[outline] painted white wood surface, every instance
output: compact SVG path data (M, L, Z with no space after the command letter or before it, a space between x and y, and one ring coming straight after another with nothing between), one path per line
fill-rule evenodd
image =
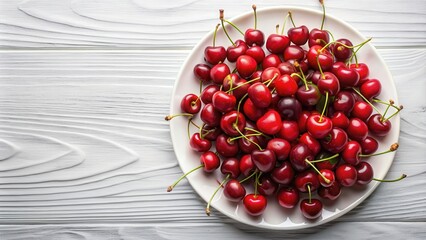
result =
M372 36L395 79L401 104L405 107L402 113L400 147L388 176L392 178L403 173L410 175L404 181L392 184L381 184L372 196L348 214L329 224L313 229L289 232L272 232L241 225L215 211L210 218L204 215L204 203L185 181L171 193L165 193L165 188L181 173L174 155L170 139L168 124L162 118L168 113L171 90L179 68L193 46L216 22L218 8L225 8L228 17L250 10L251 3L244 1L212 1L178 0L174 1L120 0L97 1L93 0L56 1L38 0L16 1L0 1L0 239L199 239L261 239L304 238L312 239L359 238L381 239L391 236L396 239L421 239L426 237L426 193L424 187L426 183L426 82L424 78L426 71L426 1L331 1L327 1L328 12L349 22L367 36ZM316 1L291 1L285 4L319 8ZM281 5L282 1L256 1L259 7Z

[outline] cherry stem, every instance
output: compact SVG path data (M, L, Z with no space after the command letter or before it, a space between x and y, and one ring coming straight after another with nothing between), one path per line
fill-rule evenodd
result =
M244 36L244 34L241 30L240 28L239 28L233 23L225 19L222 20L227 23L237 30L238 32Z
M319 54L320 54L319 52L316 58L318 66L321 76L321 78L323 78L324 80L325 76L321 67L321 65L319 61Z
M238 136L236 137L230 138L229 141L234 141L245 137L241 136ZM246 137L255 136L259 136L262 134L256 133L252 134L249 134L245 135Z
M264 82L268 82L266 86L266 87L270 87L268 86L278 77L278 73L275 73L272 79L270 79Z
M328 92L327 91L325 97L326 97L324 105L322 112L320 116L319 122L322 122L324 114L325 114L325 111L327 107L328 101Z
M354 48L363 46L363 45L372 40L372 38L369 38L363 42L353 46L349 46L344 44L340 42L335 41L333 42L341 46L345 47L349 49L353 49Z
M237 87L231 88L227 91L225 92L228 93L244 85L249 84L255 81L257 81L261 78L259 77L252 79L242 84L235 86Z
M385 118L385 116L387 113L389 109L392 104L391 104L387 105L387 106L384 113L383 114L380 119L381 122L383 122Z
M257 176L255 178L255 186L254 193L254 197L257 197L258 191L259 180L262 174L262 172L258 172Z
M190 132L190 124L192 121L190 120L193 118L188 119L187 127L187 131L188 139L190 140L191 139Z
M321 28L319 29L323 30L325 20L326 14L326 12L323 0L319 0L319 1L321 4L323 12L322 19Z
M234 124L237 125L238 123L238 115L240 111L240 107L242 102L248 95L248 93L246 93L240 100L237 107L237 117Z
M229 40L232 44L234 47L235 45L235 44L229 35L224 25L224 10L222 9L218 10L220 11L220 19L222 27L223 30Z
M201 129L201 127L197 125L197 124L192 121L192 118L189 119L189 120L191 124L195 126L197 129Z
M365 98L361 92L354 87L351 88L366 102L378 113L381 114L379 110L367 99Z
M284 35L284 32L287 20L288 20L290 12L289 12L284 19L283 25L282 26L281 35Z
M373 101L379 103L386 105L389 105L397 110L400 110L400 107L394 105L394 101L393 100L389 100L389 102L386 102L376 98L373 98Z
M397 114L403 109L403 108L402 104L395 113L394 113L390 116L383 120L386 121L390 119Z
M200 134L200 135L203 140L205 136L210 133L215 131L215 129L205 130L204 128L205 124L204 123L202 129L201 127L202 134Z
M307 90L309 90L309 88L306 80L304 76L303 77L300 75L296 73L293 73L289 76L293 77L294 76L300 77L298 78L302 79L303 82L305 86L306 91Z
M187 116L191 118L193 117L193 114L187 113L178 113L180 114L175 114L166 116L165 119L166 121L170 121L172 119L176 117L183 116Z
M407 176L406 174L402 174L399 178L389 180L383 179L381 179L373 178L373 180L381 182L396 182L401 180L407 177Z
M217 24L215 28L214 34L213 37L213 44L212 44L214 48L215 46L217 33L218 29L220 25L221 24Z
M337 154L334 155L329 157L315 160L309 161L310 163L314 163L327 161L335 158L339 156L338 152Z
M234 122L234 129L244 138L251 143L252 143L257 146L259 150L263 151L263 148L259 147L261 146L255 142L251 140L239 130L236 124Z
M277 24L276 27L276 34L278 34L279 30L279 24Z
M205 211L206 211L207 216L210 216L210 206L213 199L217 193L223 186L228 180L230 176L230 174L227 174L225 178L216 189L213 194L209 200Z
M254 22L255 20L254 25L254 29L257 29L257 16L256 5L253 4L252 6L254 13Z
M305 159L305 162L309 164L323 179L327 184L330 183L330 180L325 177L315 166L314 164L309 161L310 160Z
M257 171L256 169L253 173L242 180L238 182L242 183L248 180L254 176L257 172Z
M333 42L335 42L335 40L334 36L331 31L327 30L323 30L329 33L328 34L332 37Z
M312 196L310 184L308 184L307 187L308 189L309 203L311 203Z
M359 46L353 53L350 59L349 60L350 63L354 57L356 61L356 65L358 66L358 60L356 55L359 50L367 43L373 39L371 38L370 38L368 39L367 40L357 45L357 46L360 45Z
M288 15L289 17L294 28L295 26L296 28L296 26L292 17L292 14L290 10L288 13Z
M388 150L378 153L370 154L365 154L367 155L361 154L358 156L362 157L368 157L381 155L386 154L390 152L394 152L395 151L399 148L399 144L397 143L393 143L395 144L392 144Z
M250 131L252 131L265 137L270 138L270 137L259 131L255 129L249 127L245 127L244 129Z
M203 165L201 165L191 170L185 174L183 175L171 185L168 187L167 192L171 192L173 189L180 181L193 172L205 166Z

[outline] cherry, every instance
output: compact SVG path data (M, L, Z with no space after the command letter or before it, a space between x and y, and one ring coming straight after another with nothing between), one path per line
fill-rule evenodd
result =
M296 70L292 63L287 62L284 62L280 63L277 67L279 70L281 74L281 75L288 74L286 75L291 75L291 74L296 72Z
M317 157L319 160L319 161L315 163L316 167L320 169L328 169L332 170L335 169L335 168L339 162L340 158L338 156L334 155L332 157L332 154L324 151L325 152L321 152ZM325 160L323 159L329 159L327 160L323 161Z
M290 45L284 50L284 54L283 55L284 61L293 60L301 61L304 59L305 55L305 54L304 50L300 47L296 45Z
M242 135L240 134L243 130L246 125L246 120L243 114L234 110L234 111L227 112L227 113L223 115L220 122L220 126L223 131L228 135L231 136L238 136Z
M319 101L321 97L320 91L319 90L317 86L313 84L308 83L305 85L303 85L298 88L296 95L297 99L301 102L302 105L307 106L315 106Z
M355 102L355 99L352 93L348 91L341 91L336 94L336 95L333 102L333 107L335 111L340 111L346 113L344 114L349 114L352 110L354 106Z
M214 94L215 93L220 90L220 87L217 85L213 85L215 84L211 85L210 85L204 88L200 96L201 101L205 104L208 104L212 102L212 98Z
M211 67L209 65L205 64L196 64L193 70L194 74L198 80L204 83L207 83L211 81L210 74Z
M377 140L372 137L368 136L363 140L359 142L361 146L362 152L362 154L369 155L367 154L372 154L377 151L378 147L378 143Z
M262 150L255 150L251 153L251 157L254 164L261 172L269 172L273 170L275 166L276 161L276 157L274 152L268 149L264 149Z
M302 171L306 170L309 166L310 165L306 162L314 159L314 156L305 143L299 143L295 145L291 148L290 155L290 161L293 167L296 171Z
M259 46L253 46L248 49L247 50L245 54L252 57L257 63L258 64L262 63L265 58L265 53L263 49Z
M323 206L320 200L316 199L310 199L312 200L304 199L303 199L300 204L300 208L302 213L305 218L312 219L316 219L320 217L321 215L322 210Z
M391 123L388 119L384 119L382 115L378 114L373 114L368 120L367 122L368 128L372 134L373 134L380 137L386 136L390 131L391 129Z
M307 119L306 126L307 131L315 138L317 139L321 139L325 137L329 134L333 127L332 122L330 118L324 116L322 117L319 115L316 114L312 115Z
M230 70L228 66L224 63L219 63L212 67L212 68L210 71L210 77L213 82L220 85L223 84L223 81L226 76L230 74Z
M287 120L283 120L281 129L279 131L278 135L279 137L288 141L291 142L297 139L299 135L299 131L298 124L296 121Z
M329 135L325 138L321 140L321 144L324 149L332 153L338 153L342 151L344 149L348 142L348 137L345 131L340 128L334 127L331 131Z
M234 95L237 100L240 100L247 93L248 89L250 86L245 79L241 78L239 78L237 74L229 74L224 80L223 86L223 90L227 91L231 91L232 95Z
M268 196L269 196L275 193L278 188L278 184L271 179L271 177L263 175L259 178L258 191L261 195Z
M357 172L354 166L347 164L342 164L336 168L335 175L336 173L336 179L339 184L343 186L348 187L352 186L356 183L357 179Z
M221 131L220 127L214 127L204 124L201 130L204 138L211 141L215 141L220 134L222 134L222 129Z
M355 103L353 108L351 112L351 116L355 118L358 118L365 122L369 118L373 111L373 109L370 104L367 103L362 101L359 101Z
M329 36L328 32L315 28L310 31L309 36L308 43L309 47L316 46L314 45L318 45L321 47L325 46L329 41Z
M198 96L194 94L189 94L185 95L181 101L181 102L180 106L182 111L186 113L195 114L199 112L201 108L201 101L200 101Z
M292 96L297 92L298 88L297 82L291 76L287 74L283 75L282 75L279 77L274 81L275 85L276 92L277 92L279 96L284 97L288 97Z
M369 69L367 65L363 63L357 63L349 65L350 68L355 69L358 73L360 77L360 82L358 83L362 83L362 80L366 79L369 75Z
M338 182L336 181L334 182L333 182L331 186L327 187L320 187L318 190L318 195L323 198L330 200L334 200L338 198L340 196L341 192L341 188Z
M239 181L235 179L231 179L225 184L223 192L225 196L229 201L234 202L239 202L243 199L246 194L246 190L245 189Z
M306 132L306 124L307 120L311 114L311 112L309 111L303 111L300 115L297 121L298 121L298 124L300 133L302 133Z
M248 118L253 121L257 121L259 118L263 116L266 111L266 109L264 108L260 108L255 106L250 98L248 98L245 102L243 106L243 111L247 118Z
M334 112L331 118L332 123L334 127L337 127L342 129L346 129L349 125L349 118L342 112L336 111L338 112Z
M257 68L257 64L256 60L252 57L247 55L240 55L242 56L238 57L236 64L236 68L239 74L242 78L247 78L251 76L256 70Z
M239 163L240 172L245 176L247 177L248 176L255 170L255 167L251 157L251 154L246 154L242 156Z
M242 151L244 153L250 153L260 147L264 147L266 144L266 143L263 136L261 136L253 134L253 132L249 131L245 131L243 132L244 138L243 136L239 136L238 143L240 151Z
M208 151L211 148L212 144L210 140L204 139L200 136L200 133L194 133L190 139L190 145L193 150L199 152L204 152Z
M267 200L263 195L257 194L249 194L245 196L243 200L243 205L248 214L252 216L257 216L262 215L267 205Z
M237 40L236 42L235 40L235 45L232 45L227 48L227 58L229 62L236 62L239 57L245 54L248 48L246 44L243 40Z
M291 97L285 97L278 101L277 108L282 118L282 119L289 120L297 120L299 117L302 111L302 107L300 102L296 99Z
M281 54L290 44L290 40L287 36L283 35L276 34L272 34L267 38L266 45L266 49L270 52L276 54Z
M342 88L354 87L357 86L358 83L360 78L359 74L355 69L351 68L349 68L345 65L339 67L335 70L332 72L335 74L339 81Z
M299 143L301 143L305 144L315 157L319 152L320 152L321 148L320 142L313 137L308 133L305 133L301 135L299 139Z
M213 65L215 65L219 63L224 61L226 57L226 51L224 47L222 46L215 46L215 44L216 36L219 25L220 24L218 24L215 29L213 38L213 42L212 46L209 46L205 48L204 53L204 57L205 61Z
M262 68L265 69L266 69L270 67L278 67L281 62L281 60L278 55L274 54L269 54L263 59L262 64Z
M339 39L334 42L336 43L331 46L331 50L333 53L333 54L338 61L345 62L352 56L352 48L348 48L347 46L352 47L353 45L351 41L347 39L343 38L344 39Z
M295 207L299 201L299 192L295 189L291 187L287 187L285 188L281 188L277 194L278 204L284 208L286 208L290 209Z
M321 169L320 171L321 175L317 175L318 179L320 183L323 187L328 187L332 186L332 185L335 181L335 175L333 171L329 169ZM324 179L325 178L329 180L329 181L326 182Z
M215 127L220 125L220 122L222 115L212 104L206 104L201 111L200 116L201 120L208 125L212 127Z
M309 29L304 25L302 25L302 26L290 28L287 33L289 38L291 41L292 42L297 45L303 45L308 41L309 37Z
M291 149L291 145L290 144L287 140L279 138L274 138L270 140L269 140L267 144L266 148L274 152L276 157L278 161L283 161L287 159L289 155Z
M227 175L229 174L231 178L236 178L240 175L239 160L236 158L226 158L222 163L220 169L222 174Z
M272 100L272 95L270 91L267 86L262 83L255 83L249 87L248 90L248 96L256 107L262 108L266 108L267 107L271 104Z
M257 20L256 5L252 5L252 6L254 13L254 21L255 19L254 29L251 28L247 29L244 35L245 42L246 42L248 46L258 46L262 47L264 44L264 36L263 32L257 29Z
M333 65L334 61L333 55L326 49L325 49L320 45L311 46L307 54L307 59L309 64L313 69L318 70L321 68L323 71L327 71L331 70Z
M362 95L367 99L371 99L379 95L381 91L381 84L379 80L375 79L370 79L366 81L360 86L360 89L359 89Z
M317 84L318 88L322 95L323 94L327 93L330 94L332 96L336 95L340 90L340 84L337 78L333 73L329 72L325 72L321 78L319 79Z
M315 191L320 185L317 175L314 171L310 170L307 170L296 175L295 179L294 180L294 184L297 190L304 193L311 191Z
M264 133L267 134L273 135L279 132L280 132L281 126L282 125L283 125L281 118L278 112L272 109L270 109L261 117L257 120L256 125L259 130Z
M349 141L342 152L342 159L347 163L355 166L356 165L360 162L361 146L357 141Z
M347 133L349 138L353 140L360 141L364 140L367 137L368 133L368 128L367 126L361 119L357 118L351 118L349 121L349 125L346 130Z
M274 168L271 174L271 178L277 183L281 184L286 185L290 184L293 180L295 173L291 165L288 161L284 161L279 167Z
M212 100L212 104L215 108L221 112L228 112L234 109L236 105L236 100L235 96L229 94L223 91L217 91L217 92L213 94Z
M230 141L228 136L224 134L222 134L218 136L216 140L216 150L221 156L226 157L232 157L236 156L239 150L239 148L237 142L238 141Z
M357 173L357 179L356 183L360 185L366 185L372 181L373 179L373 175L374 175L372 166L369 163L365 162L360 162L359 164L355 166Z

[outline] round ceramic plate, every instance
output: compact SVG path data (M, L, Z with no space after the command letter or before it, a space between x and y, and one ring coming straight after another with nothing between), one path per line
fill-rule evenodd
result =
M358 205L370 195L379 184L374 181L364 187L344 188L340 197L334 202L323 201L324 207L321 217L313 221L307 220L303 217L298 207L292 210L284 209L279 206L274 196L268 198L268 204L265 213L258 217L249 216L245 211L241 203L237 204L229 202L223 195L220 190L212 203L213 208L240 222L262 228L285 230L306 228L316 226L328 222L345 214ZM194 48L183 65L176 81L171 99L171 114L180 112L180 103L183 96L189 93L199 94L199 85L193 74L193 67L199 63L203 63L204 48L212 44L213 32L212 30ZM294 7L275 7L271 8L258 9L258 29L262 30L267 38L268 34L275 33L275 24L281 24L288 11L292 11L295 24L305 25L310 29L320 27L322 15L320 11ZM187 119L182 117L173 119L170 123L171 135L175 153L181 168L185 173L200 164L199 158L200 154L195 152L190 149L187 133ZM389 71L381 57L372 45L368 43L358 53L359 62L368 63L370 71L370 77L379 79L382 84L381 99L394 99L397 103L396 89ZM207 174L200 170L191 174L186 178L198 194L207 202L223 177L219 170L211 174ZM348 38L355 45L366 40L359 32L346 23L334 17L327 15L324 28L332 32L335 38ZM368 160L374 170L374 177L379 178L384 178L393 161L394 153L373 157ZM391 119L392 129L389 135L379 139L379 150L388 149L390 145L398 140L400 120L398 116ZM253 26L253 13L250 11L231 20L236 25L244 30ZM230 44L223 32L219 29L216 42L217 45L229 46ZM230 26L226 26L233 40L242 39L241 35ZM235 64L230 64L230 69L234 68ZM291 23L287 22L286 31ZM192 128L190 132L195 132L196 128ZM247 189L249 194L252 189ZM378 109L384 109L381 105ZM194 120L200 123L200 119ZM212 215L216 213L213 209Z

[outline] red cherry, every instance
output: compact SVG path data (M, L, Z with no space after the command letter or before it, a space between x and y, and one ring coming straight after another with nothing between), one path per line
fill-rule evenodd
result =
M309 36L308 43L309 47L311 47L315 45L319 45L322 47L326 45L329 41L329 35L327 31L316 29L318 28L315 28L310 31Z
M332 72L335 74L339 81L342 88L346 88L353 87L357 86L358 83L360 78L359 74L355 69L351 68L349 68L345 65L344 65Z
M249 119L253 121L257 121L266 111L266 109L264 108L259 108L254 105L252 101L248 98L245 102L243 106L243 111L244 113Z
M283 55L284 61L292 60L301 61L305 58L305 54L304 50L300 47L296 45L290 45L284 50L284 54Z
M236 158L228 158L224 160L223 161L221 165L221 173L225 175L231 174L230 175L231 178L236 178L240 175L239 160Z
M226 51L224 47L222 46L209 46L205 48L204 55L205 61L213 65L215 65L219 63L224 61L226 57Z
M305 199L301 201L300 206L301 211L304 217L308 219L316 219L320 217L321 215L323 206L320 200L316 199L311 199L310 201L307 199Z
M336 111L340 111L346 113L344 114L349 114L352 110L354 106L355 102L355 98L354 98L352 93L348 91L341 91L336 94L336 95L333 102L333 109Z
M338 153L342 151L343 151L348 142L348 137L345 131L339 128L335 127L331 130L331 131L329 135L325 138L321 140L321 144L324 149L332 153Z
M372 181L373 179L374 174L372 166L369 163L365 162L360 162L359 164L355 166L357 173L357 182L355 183L362 185L366 185Z
M243 114L234 110L227 113L223 115L220 121L220 126L221 128L227 135L235 137L236 136L240 136L240 132L244 131L243 130L246 125L246 120ZM237 117L238 118L238 122L236 125Z
M216 65L212 67L212 68L210 71L210 77L213 82L220 85L223 84L223 81L226 76L230 74L230 70L228 66L227 65L223 63L220 63Z
M297 121L298 121L298 124L300 133L302 133L306 132L306 124L307 120L311 114L311 112L309 111L303 111L300 115Z
M201 108L201 101L200 101L198 96L194 94L186 94L181 101L181 105L180 106L182 111L186 113L195 114L199 112Z
M317 175L318 179L320 183L323 187L328 187L332 186L332 185L335 181L335 175L333 171L328 169L321 169L320 172L323 175ZM330 181L329 182L325 182L324 178L321 176L323 176Z
M381 84L379 80L375 79L369 79L360 86L360 91L363 96L368 99L372 99L373 97L377 97L381 92Z
M287 159L291 149L291 147L290 143L286 140L279 138L275 138L268 141L267 146L266 148L274 152L278 161L283 161Z
M242 78L247 78L249 77L256 71L257 67L257 63L255 59L247 55L243 55L239 57L238 58L236 64L236 68L239 74Z
M246 190L245 189L238 180L234 179L231 179L225 184L224 189L223 191L225 196L229 201L234 202L239 202L243 199L246 194Z
M266 142L263 136L246 136L248 135L254 133L250 131L244 131L243 134L247 137L238 139L238 144L241 152L242 151L244 153L250 153L258 149L258 145L262 147L266 146Z
M312 115L307 119L306 126L307 131L315 138L317 139L321 139L325 137L329 134L333 127L331 119L327 117L323 116L321 120L321 115Z
M332 123L334 127L337 127L342 129L346 129L349 125L349 118L342 112L334 112L331 118Z
M362 152L362 154L368 155L373 153L377 151L378 147L378 143L377 140L372 137L368 136L363 140L359 142L361 146Z
M201 100L204 104L207 104L212 102L212 98L214 94L215 93L220 90L220 87L217 85L216 85L212 84L214 85L210 85L206 87L205 87L200 96Z
M289 120L297 120L299 117L302 111L302 106L300 102L296 99L291 97L285 97L281 99L280 99L277 105L277 108L282 118L282 119Z
M358 118L365 122L369 118L373 111L373 108L368 103L361 101L359 101L355 103L351 113L352 118L353 117Z
M211 67L209 65L205 64L196 64L193 70L195 76L197 80L204 82L202 83L207 83L211 81L210 74Z
M212 101L213 106L218 110L221 112L228 112L234 109L236 105L236 100L235 96L229 94L223 91L217 91L217 92L213 94Z
M314 156L307 146L303 143L299 143L295 145L291 148L290 155L290 161L293 167L296 171L302 171L306 170L309 166L306 160L310 161L314 159Z
M292 73L296 73L297 72L295 68L292 63L287 62L284 62L280 63L277 67L279 70L281 74L282 75L286 74L291 75Z
M211 148L212 144L209 140L201 138L200 134L198 133L194 133L190 139L190 145L193 150L199 152L205 152L209 150Z
M329 72L325 72L323 76L319 79L317 84L318 88L321 93L321 94L325 95L325 94L327 91L329 95L334 96L340 91L340 84L337 78L333 73Z
M319 142L313 137L308 133L305 133L300 136L299 141L300 143L304 143L312 153L315 156L320 152L321 148L321 146Z
M303 172L296 175L294 182L294 186L301 192L305 192L304 193L308 192L308 186L310 187L310 191L312 192L316 190L320 185L317 175L317 173L312 170L308 170Z
M340 196L341 192L341 188L339 184L335 181L331 186L326 188L324 187L319 188L318 191L318 195L323 198L330 200L334 200L338 198Z
M244 39L247 45L251 47L253 46L257 46L262 47L264 44L265 43L264 36L263 32L259 30L249 28L251 29L247 29L244 35Z
M200 117L203 122L212 127L215 127L220 125L220 122L222 115L212 104L206 104L203 108L200 114Z
M271 174L272 179L277 183L281 184L286 185L290 184L293 180L295 173L291 165L288 161L284 161L279 167L274 168Z
M307 59L310 66L312 68L318 71L320 66L323 71L328 71L332 69L332 64L333 66L334 60L333 55L326 49L322 49L322 46L318 45L317 45L310 47L310 48L307 54Z
M361 146L357 141L349 141L347 145L345 147L342 153L342 159L347 163L355 166L356 165L360 162Z
M274 54L269 54L263 59L262 64L262 68L265 69L266 69L270 67L278 67L281 62L281 60L278 55Z
M269 176L262 175L260 179L259 178L258 192L262 195L266 196L270 196L275 193L278 188L278 184L272 180Z
M352 56L352 49L345 46L353 46L352 42L350 40L346 39L337 39L335 45L334 43L332 47L331 45L331 50L333 53L333 54L338 61L345 62Z
M268 51L272 53L279 54L283 52L290 44L290 40L287 36L276 34L271 34L267 39L266 43L266 47Z
M308 41L309 35L309 30L306 26L302 25L302 26L290 28L287 33L289 38L291 41L292 42L297 45L303 45Z
M348 128L346 130L347 133L349 138L353 140L360 141L361 141L367 137L368 133L368 128L367 126L361 119L357 118L351 118L349 124Z
M288 97L292 96L297 92L298 88L297 82L289 75L287 74L283 75L282 75L279 77L274 81L276 90L279 96L284 97Z
M257 63L258 64L262 63L265 57L265 53L263 49L261 47L257 46L253 46L248 49L247 50L245 54L254 58Z
M226 157L232 157L236 156L239 150L239 148L237 142L238 141L230 141L230 139L227 135L223 134L222 134L218 136L216 140L216 150L221 156Z
M299 135L299 130L297 121L283 120L281 129L279 131L278 135L279 137L288 141L291 142L297 139Z
M367 65L363 63L359 63L357 64L351 64L349 67L356 70L359 74L360 78L360 82L358 83L362 83L362 80L365 79L369 76L369 69Z
M218 127L214 127L204 124L202 128L202 131L205 139L212 141L216 141L217 137L221 134L222 134L222 130Z
M302 105L307 106L315 106L319 101L321 97L320 91L316 85L308 83L308 84L300 86L297 91L296 95L297 99L301 102Z
M387 119L382 119L382 116L379 114L373 114L368 120L367 122L368 128L372 134L373 134L380 137L386 136L390 131L391 129L391 122Z
M254 105L260 108L265 108L269 106L271 104L272 100L272 95L270 91L267 86L262 83L256 83L252 85L251 85L248 90L248 97L250 98Z
M354 166L347 164L343 164L339 166L338 166L335 172L336 176L336 179L339 184L343 186L348 187L352 186L356 183L357 179L357 172Z
M219 168L220 164L220 160L218 156L213 152L209 151L205 152L200 156L200 161L203 166L203 170L208 173L212 172L218 168Z
M315 163L316 167L319 169L327 169L334 170L337 165L338 164L340 159L339 157L334 157L336 158L331 158L331 159ZM325 152L321 152L317 157L318 159L322 159L327 158L332 156L331 153Z
M281 118L278 112L272 109L270 109L261 117L257 120L256 125L259 130L264 133L271 135L273 135L279 132L281 128L282 122Z
M251 157L251 154L246 154L242 156L239 163L240 172L246 177L250 175L255 169L255 167Z
M284 208L286 208L290 209L295 207L299 201L299 194L297 190L291 187L287 187L285 188L281 188L277 194L278 203Z
M245 54L248 48L246 44L243 40L237 40L236 42L235 40L235 45L232 45L227 48L227 58L229 62L233 62L237 61L238 57L239 57Z
M269 172L273 170L275 166L276 161L276 157L273 151L272 151L268 149L263 149L265 150L255 150L251 153L251 157L254 164L261 172Z
M244 207L248 214L253 216L257 216L261 215L265 211L267 204L267 200L263 195L257 194L258 195L253 194L249 194L244 197L243 202Z

